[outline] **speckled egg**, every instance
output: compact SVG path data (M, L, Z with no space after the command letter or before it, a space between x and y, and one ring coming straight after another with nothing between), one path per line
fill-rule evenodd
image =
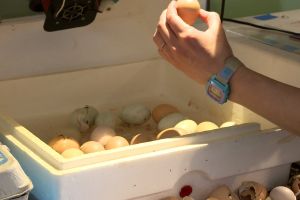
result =
M269 193L269 197L273 200L296 200L296 197L292 190L289 189L289 188L282 186L278 186L271 190L270 195Z
M79 149L75 148L71 148L69 149L68 149L61 153L63 154L60 154L65 158L69 158L67 159L77 157L85 154Z
M168 115L172 113L179 112L177 108L171 105L167 104L161 104L157 106L152 110L152 117L154 121L158 123L161 119Z
M179 122L175 125L175 128L179 128L185 130L187 134L195 133L197 127L197 123L195 121L188 119L184 120L183 120Z
M68 137L63 135L59 135L55 137L49 142L49 146L50 146L56 151L59 153L61 153L68 149L72 148L76 148L79 149L79 143L73 138Z
M158 124L158 130L160 131L170 128L174 127L176 124L185 119L185 117L180 113L172 113L168 115L161 119Z
M244 181L238 189L238 193L241 200L246 200L251 199L249 200L266 199L267 197L267 190L265 186L256 182L252 181L246 181L245 183Z
M114 129L116 127L117 121L116 117L114 116L112 112L104 111L100 112L99 112L95 120L96 127L97 126L103 126L110 127Z
M105 150L103 146L100 142L92 141L88 141L81 145L80 150L84 152L85 153L90 153L99 152Z
M94 141L101 143L104 147L110 139L116 135L115 131L112 128L103 126L99 126L95 128L91 134L90 138L93 142Z
M196 132L200 132L212 130L220 128L215 124L212 122L206 121L204 122L199 123L196 129Z
M129 145L128 141L124 138L120 136L115 136L111 138L110 138L105 146L105 149L110 150L110 149L114 149L122 147L129 146Z
M124 108L121 113L120 117L123 122L133 125L140 125L144 123L150 118L151 114L150 110L144 105L140 104L133 104L135 105L130 105Z
M90 106L84 106L86 107L76 109L71 115L71 121L74 126L77 127L78 130L83 133L84 133L91 129L90 128L94 126L96 117L97 117L98 111L94 108Z

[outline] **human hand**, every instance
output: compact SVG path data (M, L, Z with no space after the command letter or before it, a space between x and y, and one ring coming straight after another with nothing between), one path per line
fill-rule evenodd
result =
M159 52L163 58L192 78L201 84L205 84L212 75L218 73L223 68L225 60L232 55L232 51L228 43L218 14L213 12L208 12L202 9L198 13L199 17L208 25L208 29L205 31L201 31L187 24L177 15L176 2L172 0L167 9L163 11L160 17L155 34L154 34L153 39L159 49Z

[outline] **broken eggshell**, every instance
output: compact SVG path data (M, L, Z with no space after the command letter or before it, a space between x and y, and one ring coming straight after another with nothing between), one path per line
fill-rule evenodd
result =
M235 194L225 185L221 186L220 186L213 191L212 191L207 200L211 200L215 199L220 200L239 200L239 199L236 194Z
M90 128L94 126L96 117L97 117L98 113L98 111L94 108L90 106L86 105L85 107L76 109L71 115L71 121L74 126L82 133L86 133Z
M140 104L134 104L132 105L126 106L122 111L120 117L123 122L133 125L140 125L144 123L150 118L151 114L150 110L144 105Z
M113 114L113 113L106 111L102 111L104 112L99 112L95 120L95 125L98 126L105 126L110 127L114 129L116 127L117 121L116 117Z
M142 143L152 141L153 139L151 135L143 133L139 133L141 134L138 134L133 137L132 138L130 142L130 145Z
M256 182L250 181L246 182L243 182L239 188L238 191L239 196L240 200L265 200L267 197L267 191L266 187Z
M177 123L185 119L185 117L180 113L172 113L168 115L161 119L158 124L158 130L161 131L165 130L166 129L174 127Z
M269 197L272 199L270 200L296 200L296 197L292 190L286 187L282 186L278 186L271 190Z
M160 139L169 138L176 137L180 136L185 135L187 134L185 130L178 128L169 128L167 129L166 129L162 131L157 135L156 139Z
M299 198L300 196L300 176L292 178L294 179L292 182L292 186L291 187L295 195Z

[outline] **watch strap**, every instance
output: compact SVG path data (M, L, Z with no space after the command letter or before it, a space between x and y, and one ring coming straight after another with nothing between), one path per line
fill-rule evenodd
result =
M232 76L237 69L242 65L243 65L241 61L235 57L233 56L231 56L225 60L225 65L223 69L216 75L217 80L220 81L223 85L228 84L229 81Z

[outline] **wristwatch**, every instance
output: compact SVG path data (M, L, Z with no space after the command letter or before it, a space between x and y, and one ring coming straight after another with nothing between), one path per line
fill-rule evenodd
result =
M209 80L206 86L207 95L220 104L224 104L228 100L230 93L230 87L229 83L230 79L233 75L237 68L242 65L242 62L232 55L231 57L227 58L225 62L225 64L223 68L218 74L212 75L212 76Z

